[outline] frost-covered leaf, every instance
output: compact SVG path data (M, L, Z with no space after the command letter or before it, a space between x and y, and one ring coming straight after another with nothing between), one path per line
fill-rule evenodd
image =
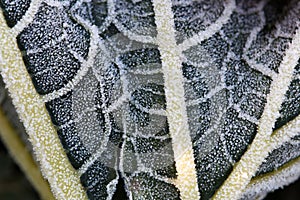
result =
M207 1L203 0L197 1L190 1L172 0L172 10L174 14L174 20L177 38L180 43L182 40L186 39L198 34L207 29L217 21L217 19L222 17L222 13L224 12L226 5L231 3L228 1L217 0Z
M90 199L116 199L116 193L124 194L123 198L136 199L193 199L257 197L281 186L275 180L270 187L262 187L279 168L278 177L291 175L298 177L300 173L292 174L285 166L297 166L300 153L299 142L300 83L299 78L300 32L300 3L295 0L285 1L281 0L231 1L135 0L26 1L1 1L0 3L7 25L3 22L0 26L5 33L0 41L5 43L12 36L15 46L3 45L0 56L2 73L20 115L33 142L35 150L44 138L36 139L37 135L30 127L37 127L35 119L41 116L50 116L55 131L50 133L58 137L64 151L80 182L78 192ZM30 77L35 89L28 91L25 86L13 86L14 80L19 76L7 69L10 62L7 58L13 50L6 49L12 48L22 52L23 63L11 69L26 68L27 72L24 77ZM37 95L37 104L47 109L34 114L23 115L24 111L32 105L21 102L22 94L19 90ZM51 165L43 163L42 151L49 148L46 143L42 149L35 151L48 179L55 178ZM71 198L66 190L58 183L50 183L57 198ZM57 157L46 154L54 167ZM260 185L255 188L255 180L261 180ZM293 179L287 179L287 184Z

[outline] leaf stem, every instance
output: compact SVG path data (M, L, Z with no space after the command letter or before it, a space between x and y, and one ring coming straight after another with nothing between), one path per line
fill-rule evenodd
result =
M50 200L55 199L50 189L48 182L44 180L37 165L35 163L31 155L23 142L18 135L16 131L12 126L6 116L0 107L0 135L3 142L7 148L9 152L21 169L25 174L36 190L39 194L41 199L46 200Z

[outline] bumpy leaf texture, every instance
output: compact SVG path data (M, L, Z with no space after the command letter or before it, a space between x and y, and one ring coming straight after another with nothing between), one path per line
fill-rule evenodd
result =
M299 170L286 175L296 177L282 182L276 182L280 175L275 174L299 158L300 152L300 130L299 126L300 100L300 55L296 53L291 57L296 60L296 65L292 67L292 76L288 83L288 88L282 95L284 100L267 98L272 89L271 85L281 84L276 77L280 77L281 69L287 66L283 61L292 45L300 45L294 42L300 23L300 3L296 0L257 0L253 1L241 0L203 0L193 1L175 0L169 1L131 0L88 0L72 1L1 0L0 5L7 24L10 28L19 30L16 38L19 49L22 53L25 66L37 92L43 100L69 161L79 174L81 183L89 199L184 199L183 193L189 193L190 188L178 186L176 182L181 170L179 152L185 153L185 148L178 148L180 142L185 143L192 149L192 160L198 199L208 199L213 196L239 163L245 152L251 145L259 130L262 116L268 103L281 102L273 129L275 134L290 124L295 126L292 134L284 132L286 139L284 143L277 142L253 175L253 180L269 176L274 182L266 188L263 183L249 187L238 197L246 199L256 198L296 179L300 174ZM178 123L172 117L177 110L183 111ZM164 17L172 24L170 34L164 21ZM171 104L173 96L179 98L177 104ZM177 142L180 137L189 139Z

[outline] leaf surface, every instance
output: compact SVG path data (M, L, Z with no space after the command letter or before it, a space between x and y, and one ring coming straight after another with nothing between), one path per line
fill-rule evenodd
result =
M62 146L70 164L79 177L77 178L89 199L114 199L117 191L122 190L128 199L181 199L238 198L245 196L253 197L273 190L281 186L275 181L271 187L254 187L252 183L259 179L262 186L268 179L258 177L276 177L276 170L290 166L297 166L300 153L299 142L300 83L299 78L300 32L300 3L296 1L183 1L179 0L149 1L82 0L78 1L29 1L21 5L20 1L2 1L0 3L7 24L1 24L1 28L11 34L22 53L23 65L18 67L25 67L35 90L29 91L36 94L40 106L46 107L47 111L40 114L50 117L55 136ZM2 73L15 104L28 105L18 100L18 92L9 86L15 77L5 68L5 49L1 48ZM52 183L57 198L68 198L68 192ZM35 138L35 133L27 128L35 125L31 115L24 120L30 137ZM228 195L227 191L235 190L235 179L240 185L239 191ZM245 176L239 176L239 169L245 169ZM17 109L21 117L23 109ZM263 148L255 150L257 146Z

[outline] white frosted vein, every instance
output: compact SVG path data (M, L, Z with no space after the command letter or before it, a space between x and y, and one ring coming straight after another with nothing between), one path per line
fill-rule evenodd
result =
M187 100L187 105L188 107L197 105L206 101L214 96L225 88L223 85L219 85L221 86L217 86L213 89L208 92L203 98L195 99Z
M296 158L298 159L292 161L286 165L272 173L262 177L261 178L252 180L250 184L246 187L245 193L244 193L246 198L248 194L249 195L254 196L263 192L267 192L272 191L276 189L281 188L295 181L300 178L300 158Z
M279 67L279 72L274 78L270 88L270 92L267 98L267 103L264 109L264 111L258 125L258 131L254 140L250 147L246 152L241 159L234 168L232 172L228 178L221 187L215 194L214 199L237 199L241 196L242 192L250 181L252 177L255 173L268 154L270 152L265 149L269 149L271 144L269 142L276 119L280 116L279 110L282 103L287 90L293 77L293 73L294 69L297 64L299 58L300 52L300 30L298 29L295 34L292 42L287 50L282 62Z
M162 116L166 116L166 114L165 110L161 109L148 109L150 110L145 110L150 114Z
M249 64L250 68L251 68L263 74L264 75L273 79L276 75L276 72L267 67L262 64L259 64L254 60L249 59L248 57L243 55L243 57L248 64Z
M261 22L259 26L254 28L250 33L250 34L244 47L243 52L247 52L250 49L251 45L255 40L260 31L262 30L266 23L265 20L265 15L263 11L262 11L268 1L261 1L258 5L256 9L259 13L260 18ZM252 69L254 69L260 72L264 75L269 77L272 78L274 77L276 73L272 70L270 68L266 67L262 64L259 64L254 60L249 59L247 55L246 57L244 53L243 56L243 57Z
M109 114L107 113L104 114L105 122L105 136L102 142L102 145L98 147L98 148L86 162L82 165L78 171L79 175L81 175L85 173L92 164L94 164L96 160L100 158L103 153L107 148L109 140L109 135L111 132L111 127L109 119ZM104 86L104 85L101 80L102 79L98 79L100 84L101 94L104 94L103 90ZM101 96L102 100L105 97ZM104 100L103 102L105 102Z
M251 45L252 42L256 39L259 32L261 31L265 24L265 15L263 11L262 11L265 6L265 4L269 1L265 0L263 1L261 1L258 5L253 12L258 11L259 13L260 18L261 22L259 26L254 28L251 32L245 45L244 52L247 52L247 49L249 49Z
M157 28L157 41L161 55L162 64L162 68L164 76L165 86L165 91L167 106L167 116L169 124L170 132L176 165L177 175L177 179L174 181L180 192L180 195L183 200L187 199L199 199L199 192L197 182L195 166L192 145L188 126L183 84L184 80L181 69L182 57L180 50L176 44L175 35L174 17L171 9L172 5L171 0L153 0L153 3L155 15L155 21Z
M219 31L223 26L229 20L232 13L236 6L234 0L230 0L225 6L225 8L222 15L218 18L218 20L211 25L203 31L202 31L188 39L184 41L180 44L178 46L182 49L180 50L184 51L197 44L207 39Z
M123 26L119 21L115 20L113 20L114 23L116 27L120 30L121 30L122 33L130 39L136 41L146 43L155 44L155 38L151 37L152 36L140 35L136 34L131 31L130 31Z
M62 88L58 90L56 90L51 93L47 94L42 97L45 103L59 97L74 89L74 88L81 80L87 73L89 69L93 66L96 54L97 54L98 48L98 32L97 28L86 21L79 16L76 16L77 22L79 22L85 29L89 31L90 35L90 45L89 52L87 60L83 59L78 56L76 56L76 53L73 53L75 57L81 61L81 67L74 78L70 81Z
M58 7L62 9L67 6L69 6L70 2L68 1L64 1L50 0L46 0L48 1L44 1L49 5L54 7Z
M118 108L121 107L124 102L128 101L129 97L130 99L130 94L126 93L124 94L105 110L104 111L105 113L109 113L112 112Z
M25 14L22 18L22 19L18 21L16 25L11 29L11 31L14 37L16 38L19 33L32 22L35 15L38 11L39 8L42 1L40 0L32 0L32 1L29 8L28 9Z
M236 104L233 104L232 107L234 109L237 111L239 118L241 118L249 121L255 124L258 124L258 119L257 119L253 116L251 116L245 113L241 110L240 105Z
M146 70L142 70L138 69L130 72L136 75L152 75L162 73L161 70L161 69Z
M105 123L105 134L104 141L102 141L102 144L96 151L81 167L78 171L79 174L81 175L86 172L89 167L98 159L100 158L102 154L105 150L109 144L109 135L111 132L112 128L110 122L109 113L107 112L104 113ZM100 84L100 90L102 102L105 102L104 95L103 97L104 91L104 85L102 77L98 75L96 75L97 78ZM103 57L102 58L106 57L106 55L108 59L109 57L110 56L101 51L99 54ZM104 108L106 111L107 109L106 104L102 103L101 108ZM106 62L102 62L98 63L101 64L101 67L104 67L104 63Z
M251 47L252 42L254 42L257 37L261 31L262 31L265 26L266 23L265 14L263 10L268 1L263 1L259 4L258 8L260 11L259 16L260 14L261 23L259 27L254 28L250 34L249 38L246 43L245 47L242 52L247 52ZM249 59L244 53L243 57L247 62L252 69L254 69L271 78L274 79L275 76L277 76L277 73L273 70L256 61L255 58ZM291 38L292 37L292 33L285 33L281 31L281 27L280 23L282 23L287 19L283 18L279 23L275 24L276 28L276 33L275 31L274 39L270 39L268 43L265 48L260 54L264 54L265 52L269 50L274 51L272 45L272 41L277 38L283 37L287 38ZM289 15L287 14L286 18Z
M140 35L136 34L129 30L125 27L117 20L115 16L116 16L115 9L115 4L114 0L108 0L109 10L108 8L109 16L113 17L113 22L116 27L126 36L132 40L140 42L145 43L155 44L156 40L153 37L145 35Z

